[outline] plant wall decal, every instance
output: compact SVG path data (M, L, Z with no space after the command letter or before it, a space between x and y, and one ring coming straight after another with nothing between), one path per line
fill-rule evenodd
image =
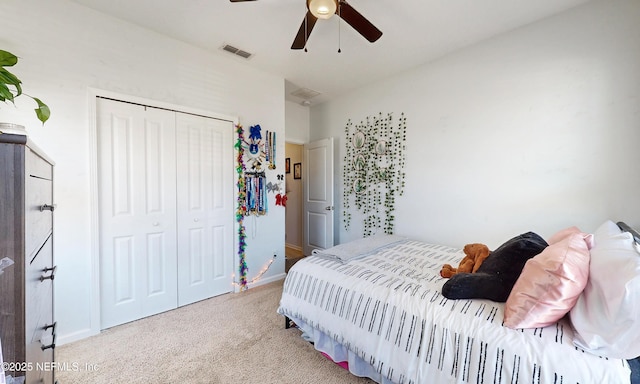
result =
M403 113L398 121L394 124L393 116L390 112L386 117L381 113L377 116L367 117L365 121L355 125L349 118L345 127L345 140L346 152L343 164L343 176L344 184L343 197L345 230L349 229L352 217L351 207L361 212L364 217L364 237L374 234L381 228L388 234L392 234L394 229L394 223L395 197L403 195L405 180L406 119Z

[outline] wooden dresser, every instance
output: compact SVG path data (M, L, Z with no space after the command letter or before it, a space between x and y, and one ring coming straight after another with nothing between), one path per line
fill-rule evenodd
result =
M54 384L54 357L56 326L53 309L53 284L56 268L53 262L53 163L22 134L0 134L0 260L8 256L15 263L6 268L0 276L0 337L5 370L5 375L15 377L25 376L25 384L43 383Z

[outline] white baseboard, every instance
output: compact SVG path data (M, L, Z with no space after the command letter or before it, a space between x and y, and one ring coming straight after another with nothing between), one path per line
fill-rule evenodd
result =
M266 278L262 278L255 282L251 284L248 284L248 288L256 287L262 285L281 280L285 278L286 277L286 273L282 273L277 275Z
M285 247L288 248L298 251L302 252L303 250L304 249L300 246L287 243L285 243Z
M305 256L304 252L302 247L294 245L289 244L285 244L285 255L291 257L296 258Z
M56 335L56 346L61 346L67 344L87 338L99 334L100 332L96 332L89 328L83 330L77 331L70 334L64 335Z

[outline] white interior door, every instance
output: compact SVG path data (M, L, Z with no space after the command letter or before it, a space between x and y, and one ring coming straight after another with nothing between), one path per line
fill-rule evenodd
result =
M177 160L178 248L178 301L180 306L232 291L234 221L233 176L233 124L230 122L177 113Z
M101 323L102 329L175 308L177 303L176 272L176 225L175 114L172 112L104 99L97 100L98 133L100 245Z
M305 145L303 162L304 166L303 176L304 184L304 251L307 256L315 249L325 249L334 246L334 213L333 174L334 142L333 137L312 142Z

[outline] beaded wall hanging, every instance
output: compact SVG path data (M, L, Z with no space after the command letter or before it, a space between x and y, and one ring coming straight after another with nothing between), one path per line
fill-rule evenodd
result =
M266 139L263 139L260 125L250 126L248 140L239 137L240 144L243 148L243 160L245 164L244 177L245 198L244 207L244 211L245 215L265 215L268 211L267 184L267 180L265 172L265 164L268 164L269 169L275 169L275 133L266 131Z

